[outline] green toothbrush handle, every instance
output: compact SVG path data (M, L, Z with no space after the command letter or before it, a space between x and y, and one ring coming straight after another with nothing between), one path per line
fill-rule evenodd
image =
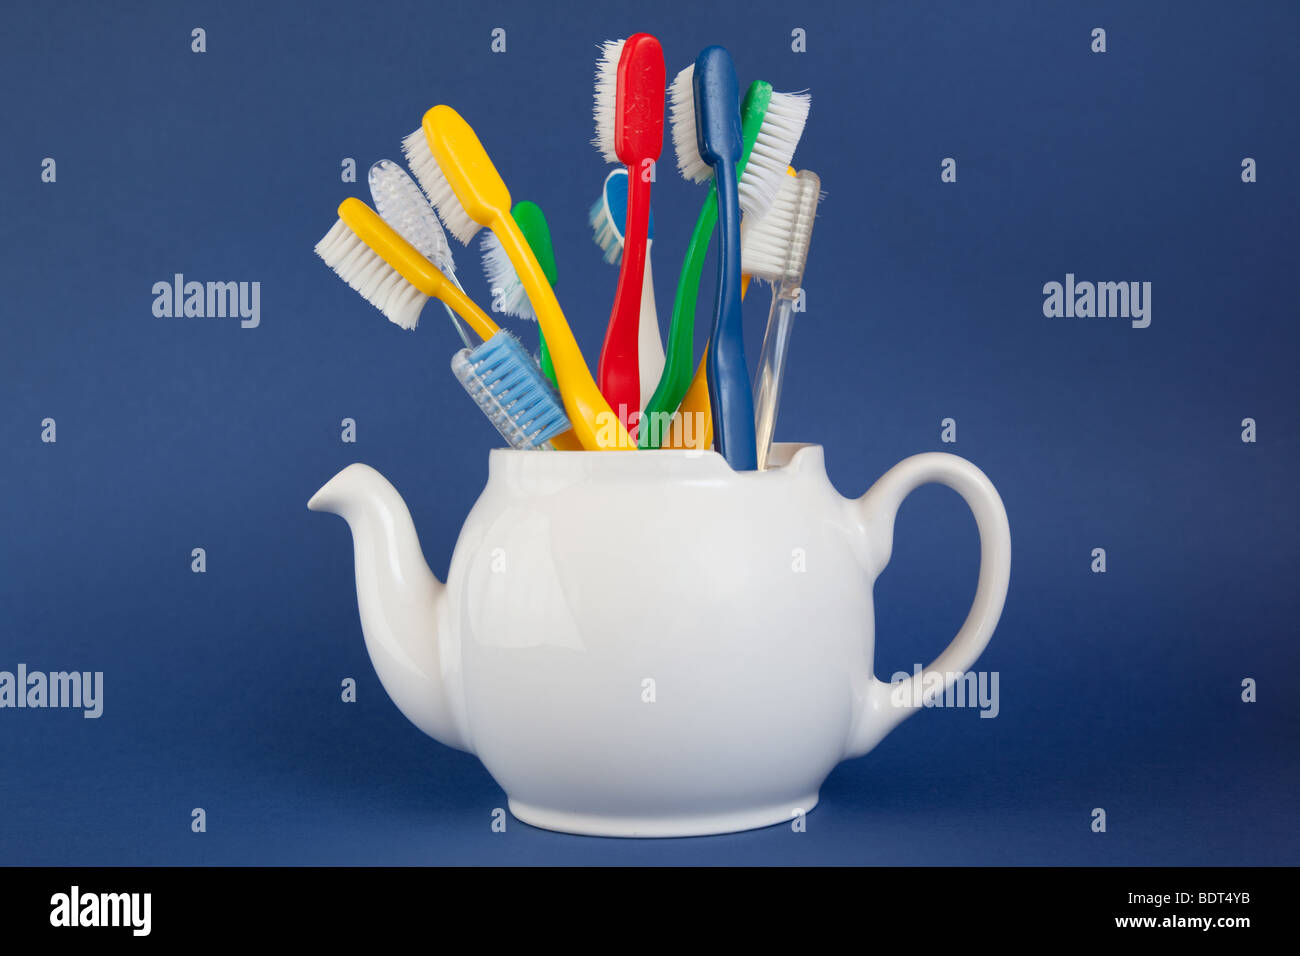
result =
M665 365L657 386L642 415L637 444L642 448L658 448L668 437L667 417L656 430L657 416L670 416L675 413L690 385L694 372L694 323L698 289L709 244L717 222L716 186L712 181L687 247L676 291L665 353Z
M558 391L558 385L550 354L548 349L544 335L542 333L539 324L539 362L541 370L545 376Z

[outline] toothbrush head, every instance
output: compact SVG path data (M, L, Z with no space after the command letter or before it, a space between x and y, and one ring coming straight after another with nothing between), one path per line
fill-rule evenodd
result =
M813 171L803 170L796 175L784 174L780 188L772 204L763 215L755 219L746 218L742 232L742 270L754 278L792 289L798 288L801 283L808 253L814 221L821 194L819 177Z
M503 329L473 350L462 349L453 356L451 367L454 375L512 448L527 450L537 448L571 427L560 398L543 376L541 370L516 337Z
M501 242L492 232L485 232L480 247L483 268L493 299L492 310L516 317L532 320L536 318L522 283Z
M417 250L449 277L455 275L455 264L446 235L433 210L418 186L400 165L390 160L384 159L372 164L368 174L369 188L376 212Z
M628 174L626 168L616 168L609 173L605 181L601 197L593 204L589 213L589 221L593 229L593 238L602 251L606 262L611 264L618 263L621 258L625 228L628 184ZM649 214L647 241L654 241L654 217L652 209Z
M748 89L741 112L744 143L749 146L745 154L738 187L740 205L744 216L761 217L784 186L788 168L805 127L810 106L810 96L806 93L774 93L769 83L757 81Z
M498 217L509 212L511 204L509 192L474 131L458 113L449 106L437 105L425 113L421 128L405 137L402 147L409 166L450 233L462 244L467 244L482 226L490 226Z
M600 248L605 262L609 264L618 263L621 258L623 242L622 234L616 227L608 206L605 192L603 189L602 196L595 201L589 211L589 222L593 230L593 239Z
M349 197L338 208L339 219L315 247L315 252L352 288L401 328L414 329L426 301L449 282L445 276L376 213L359 200Z
M740 124L738 86L734 64L730 55L722 46L712 45L701 51L696 60L693 81L694 108L696 119L696 135L699 154L706 163L715 169L723 163L737 164L741 158L743 143Z
M665 70L662 50L658 40L649 34L639 33L625 40L607 41L602 45L602 54L597 66L594 109L596 134L592 141L607 162L620 162L631 167L646 159L658 159L662 148L665 89Z
M482 241L483 263L485 274L501 311L506 314L529 320L536 320L536 315L522 282L499 239L489 231ZM554 254L549 228L541 209L534 202L524 200L515 204L512 214L549 284L554 287L557 277Z
M700 154L696 130L696 115L693 80L695 65L691 64L677 74L671 86L669 94L673 144L678 168L683 178L696 183L703 183L711 178L713 170Z

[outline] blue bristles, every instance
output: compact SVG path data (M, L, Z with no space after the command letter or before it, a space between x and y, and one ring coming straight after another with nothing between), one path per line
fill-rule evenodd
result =
M474 350L462 349L453 356L451 365L454 375L513 449L536 449L571 427L559 396L544 377L537 363L517 338L502 329Z

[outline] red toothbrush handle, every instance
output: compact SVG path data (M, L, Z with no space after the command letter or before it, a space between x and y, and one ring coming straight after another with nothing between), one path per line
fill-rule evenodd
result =
M600 390L627 429L630 415L640 410L640 392L638 346L638 334L645 264L650 201L650 182L642 178L644 172L635 166L629 166L627 211L625 220L624 247L617 288L598 367L598 383ZM634 429L628 428L629 433L635 438Z

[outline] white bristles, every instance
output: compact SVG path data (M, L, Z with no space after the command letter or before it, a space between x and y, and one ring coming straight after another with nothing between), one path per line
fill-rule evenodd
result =
M603 189L602 195L592 206L589 213L589 222L592 227L595 241L601 249L605 262L611 264L618 262L621 258L623 247L623 237L617 228L608 206Z
M459 201L439 166L428 144L424 129L420 128L403 139L402 148L409 167L430 201L437 211L446 229L462 244L467 244L482 227L472 220Z
M796 176L784 175L779 191L768 210L756 219L745 218L742 231L742 271L752 277L774 284L800 283L806 262L813 225L820 196L820 181L816 175L804 170Z
M491 290L494 310L524 319L535 320L536 316L523 284L499 239L491 231L483 235L481 245L483 268Z
M414 329L428 297L417 289L359 238L340 218L315 247L315 252L352 288L378 309L390 320L404 329Z
M601 47L601 56L597 64L593 108L596 132L592 142L607 163L619 162L615 147L615 121L618 66L626 40L604 41Z
M740 176L738 189L740 206L745 216L761 216L772 203L783 186L791 160L804 130L810 106L810 96L806 93L781 93L773 92L747 163Z
M683 178L700 184L707 181L713 176L713 169L700 154L697 136L693 84L694 63L677 74L670 87L669 94L672 135L678 168Z

